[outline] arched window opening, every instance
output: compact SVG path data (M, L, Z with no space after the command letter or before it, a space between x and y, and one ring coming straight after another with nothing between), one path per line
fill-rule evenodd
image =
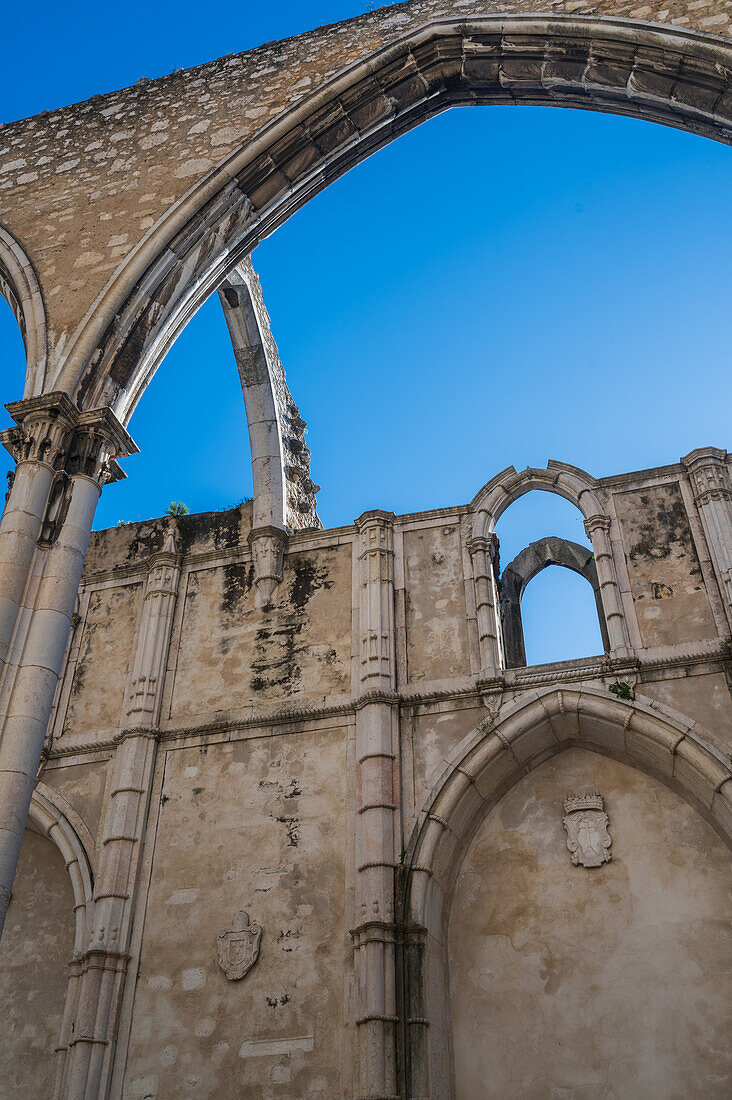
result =
M532 543L549 535L563 538L592 550L584 528L584 516L572 502L550 491L533 490L508 504L495 525L495 532L499 539L501 571Z
M521 602L521 616L527 666L550 663L603 654L606 648L601 631L597 605L591 586L585 578L567 568L551 565L539 573L529 582Z
M503 649L503 662L506 668L517 668L578 658L610 651L610 647L596 563L584 526L583 516L575 505L551 492L531 491L510 504L501 515L496 527L499 543L499 608Z

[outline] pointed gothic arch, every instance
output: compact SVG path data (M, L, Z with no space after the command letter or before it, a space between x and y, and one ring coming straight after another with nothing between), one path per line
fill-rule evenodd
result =
M449 1018L444 1001L447 994L446 930L452 896L461 863L483 819L509 789L543 762L570 747L585 748L623 762L658 779L696 808L732 849L732 767L693 721L654 701L638 696L631 702L621 701L598 685L550 687L502 707L487 731L479 727L464 739L435 785L417 820L405 855L399 902L403 936L402 984L403 1060L407 1100L432 1098L431 1075L441 1080L449 1055L449 1041L440 1022Z
M254 246L339 176L417 124L455 105L512 103L553 104L633 116L659 122L728 143L732 142L732 111L727 74L732 66L732 50L720 37L676 27L611 16L516 13L488 15L465 4L458 17L405 18L412 27L401 35L393 32L389 9L384 9L382 45L362 55L270 120L255 136L227 154L158 219L101 291L71 338L56 385L72 395L82 408L109 406L126 423L139 378L151 375L188 319Z
M503 649L507 669L525 667L527 663L523 624L522 601L525 590L532 579L544 570L554 565L568 569L583 577L592 586L604 650L607 654L610 647L596 564L592 551L582 545L554 536L535 541L528 545L502 570L500 584L500 602Z
M46 319L42 293L33 265L20 244L4 226L0 225L0 293L8 302L17 320L23 339L26 352L26 376L24 392L24 398L36 396L45 391L48 349Z

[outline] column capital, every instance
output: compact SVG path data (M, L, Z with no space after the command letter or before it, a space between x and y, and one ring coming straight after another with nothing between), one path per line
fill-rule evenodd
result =
M609 516L602 514L596 514L586 518L584 522L584 528L587 535L591 540L593 534L598 531L603 531L607 532L610 530L611 520Z
M480 552L484 552L489 555L493 559L497 554L499 547L499 541L495 532L487 535L478 535L470 537L467 543L467 547L471 557Z
M118 481L126 476L118 464L118 459L137 453L139 449L110 408L83 411L78 416L76 429L67 460L67 473L71 476L84 475L102 484Z
M29 461L41 462L55 469L61 465L66 453L71 434L78 422L79 412L71 398L64 391L55 391L50 393L9 403L5 407L17 426L0 432L0 441L16 462Z
M272 606L276 589L283 579L284 555L288 540L287 530L269 525L251 529L248 539L251 550L254 569L255 597L256 606L263 611Z

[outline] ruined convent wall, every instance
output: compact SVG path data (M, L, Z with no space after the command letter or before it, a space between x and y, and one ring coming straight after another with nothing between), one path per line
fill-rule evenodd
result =
M108 1053L112 1098L352 1097L358 1053L358 977L352 930L365 923L358 896L368 815L378 805L397 817L389 858L398 884L435 794L471 745L502 729L503 716L534 707L548 687L559 688L560 707L581 715L583 697L621 715L599 721L592 745L573 734L567 752L543 749L533 719L509 772L501 765L496 809L470 827L449 916L448 965L433 963L432 1041L442 1034L444 1056L432 1066L433 1097L475 1097L475 1081L494 1082L482 1095L542 1097L558 1086L585 1089L586 1096L631 1095L634 1076L664 1094L680 1072L684 1097L724 1096L724 1002L716 979L724 959L725 849L717 834L729 817L732 726L727 612L686 463L591 482L602 511L629 644L625 652L485 675L475 528L486 502L405 516L369 512L351 527L298 533L289 539L282 582L269 609L255 606L250 546L251 508L133 524L92 534L40 787L83 824L92 872L113 844L136 845L141 855L131 908L132 935L116 1043ZM73 1035L58 1033L75 917L48 842L29 832L0 955L0 1001L11 1006L12 1030L0 1036L2 1066L16 1066L0 1086L1 1097L47 1096L56 1047L73 1049ZM142 690L135 675L155 570L173 539L179 578L171 612L160 717L145 767L123 781L122 756L145 732L129 728ZM390 532L395 680L389 692L364 692L364 592L373 581L368 532ZM613 860L594 872L570 865L562 822L561 798L585 788L601 790L610 819ZM217 959L217 937L242 909L263 928L260 958L242 981L228 981ZM388 770L376 777L366 771L359 724L370 706L386 706L394 721ZM512 500L547 472L508 473L490 483ZM633 730L638 708L656 717L657 741L640 748ZM120 791L141 790L141 810L122 820L114 807ZM700 738L709 762L689 791L685 770ZM554 465L546 482L560 488L572 467ZM624 702L607 689L627 683L633 698ZM714 452L718 470L730 471L724 452ZM591 994L595 1025L583 1019ZM662 732L673 721L687 733ZM451 981L452 1009L442 1002Z

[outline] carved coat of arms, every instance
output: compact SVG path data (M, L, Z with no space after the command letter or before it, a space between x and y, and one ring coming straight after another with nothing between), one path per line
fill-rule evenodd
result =
M218 961L227 978L232 981L241 979L254 965L258 958L263 930L260 925L251 922L248 914L244 911L239 911L233 921L233 927L219 932L217 940Z
M611 860L611 838L608 831L608 816L604 809L603 797L596 793L584 795L569 796L563 800L565 813L563 822L567 835L567 846L571 854L572 864L587 867L597 867Z

